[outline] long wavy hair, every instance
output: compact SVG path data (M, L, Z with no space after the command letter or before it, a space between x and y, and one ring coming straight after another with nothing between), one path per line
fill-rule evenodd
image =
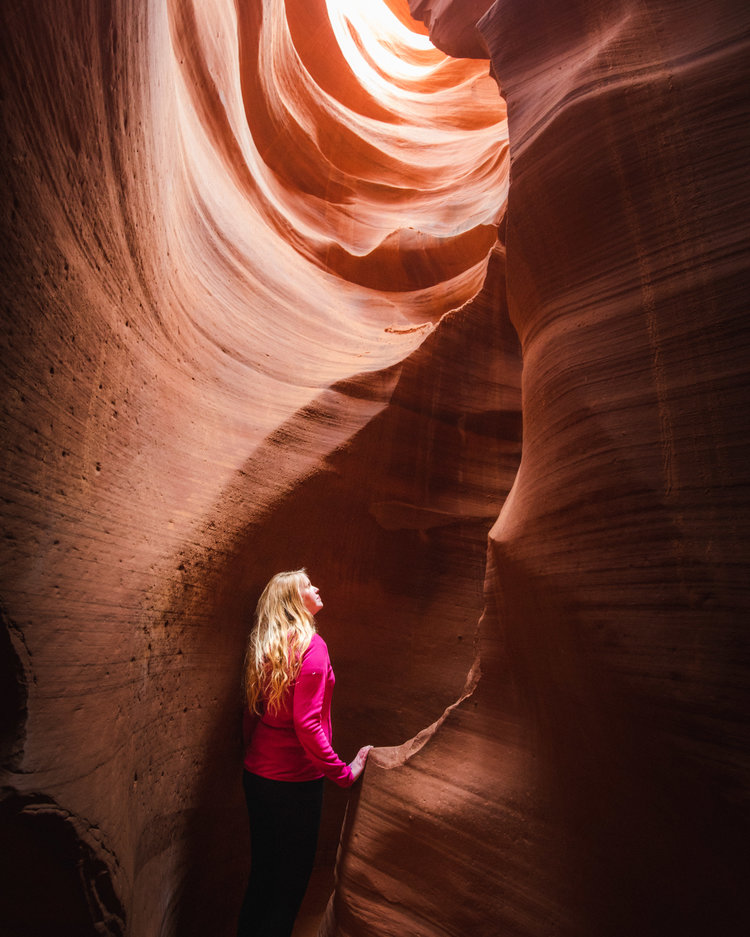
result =
M254 625L249 636L244 663L244 694L250 711L261 715L265 708L270 712L278 711L288 687L298 674L302 658L316 631L313 617L303 604L301 589L310 583L305 568L276 574L267 584L257 604Z

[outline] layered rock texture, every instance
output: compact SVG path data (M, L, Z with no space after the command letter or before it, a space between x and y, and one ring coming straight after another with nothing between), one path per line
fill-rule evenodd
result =
M336 748L349 758L364 741L377 744L361 784L346 798L331 791L320 860L332 863L347 798L334 893L320 929L328 937L746 934L750 921L747 896L748 336L748 193L744 149L750 16L739 2L415 2L402 1L190 0L62 4L49 1L2 7L3 323L2 783L0 920L9 934L230 935L249 860L238 751L240 661L256 595L273 571L306 564L327 603L319 621L337 669Z

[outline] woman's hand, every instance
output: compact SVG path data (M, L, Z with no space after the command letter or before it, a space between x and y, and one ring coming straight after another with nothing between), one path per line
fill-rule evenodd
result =
M352 773L353 781L356 781L363 771L368 755L373 746L368 745L361 748L355 757L349 765L349 767Z

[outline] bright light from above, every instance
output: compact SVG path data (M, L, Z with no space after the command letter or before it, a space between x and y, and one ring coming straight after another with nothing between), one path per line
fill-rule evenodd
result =
M388 88L395 83L419 82L428 78L445 60L447 56L435 49L427 36L410 30L390 9L383 0L326 0L330 22L339 45L350 66L364 87L377 97L388 96Z

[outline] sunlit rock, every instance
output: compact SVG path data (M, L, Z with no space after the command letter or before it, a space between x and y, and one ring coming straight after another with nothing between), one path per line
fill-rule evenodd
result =
M60 861L37 876L41 848L5 853L14 870L7 919L46 927L40 892L69 893L72 924L106 933L189 935L230 929L248 865L246 820L240 794L237 725L241 652L259 586L276 570L306 563L327 598L323 627L339 674L337 745L346 757L367 737L384 744L407 738L430 720L433 694L450 703L471 664L486 535L514 475L519 455L519 360L516 336L500 309L504 261L495 236L508 193L505 109L485 63L451 61L408 23L405 3L394 13L382 5L174 0L134 5L91 3L8 5L2 9L3 321L2 333L3 533L3 816L15 839L60 845ZM425 669L417 640L424 610L435 606L434 641L465 643L450 668ZM334 799L321 853L332 864L342 804ZM72 893L69 857L86 855ZM399 654L373 668L390 639ZM467 387L456 390L455 354ZM399 700L387 690L411 683Z

